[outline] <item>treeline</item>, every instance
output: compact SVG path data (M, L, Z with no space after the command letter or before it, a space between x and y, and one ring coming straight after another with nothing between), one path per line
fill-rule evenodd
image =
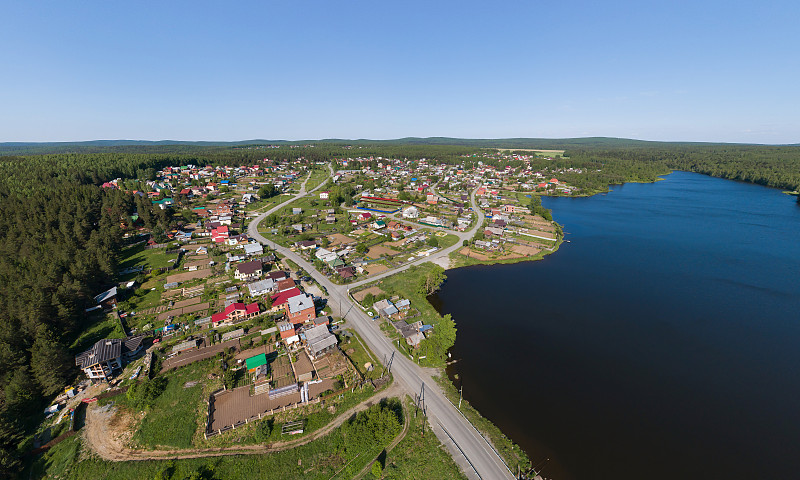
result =
M573 161L590 161L597 165L609 165L623 174L633 173L637 175L646 175L650 168L662 168L695 172L722 178L747 182L794 191L800 189L800 146L762 146L728 145L715 146L701 145L690 146L611 148L574 149L565 152Z

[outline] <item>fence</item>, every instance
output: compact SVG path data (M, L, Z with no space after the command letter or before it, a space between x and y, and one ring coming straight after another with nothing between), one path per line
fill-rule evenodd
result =
M211 394L208 403L206 426L204 437L207 439L249 423L273 415L278 412L283 412L307 405L323 403L328 399L342 394L357 387L355 386L341 389L337 391L326 394L304 403L300 402L269 410L227 426L214 430L211 427L214 409L213 405L217 395L230 393L223 389L215 391ZM362 381L358 386L362 387L366 383L370 383L377 391L384 383L388 381L388 376L385 380L379 379L377 384L371 380L367 382Z
M85 402L80 402L72 414L70 429L66 432L51 440L45 444L28 452L28 456L35 456L48 450L62 441L75 435L81 427L76 425L75 418L82 414L85 414L86 406Z
M307 405L316 404L322 402L322 397L318 397L305 403L300 402L269 410L239 421L233 424L214 430L210 428L213 420L213 400L209 401L209 407L207 415L207 422L206 429L203 436L207 439L242 426L265 417L271 416L278 412L283 412ZM217 393L211 395L212 400ZM220 392L223 394L228 392Z

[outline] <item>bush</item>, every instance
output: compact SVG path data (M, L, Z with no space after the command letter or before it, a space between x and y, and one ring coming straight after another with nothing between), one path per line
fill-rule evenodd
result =
M126 393L127 398L131 400L134 406L141 409L151 407L159 396L163 393L166 388L168 381L165 377L157 377L141 383L135 383L131 385Z
M371 470L371 474L376 478L381 478L383 470L379 461L375 461L372 466Z

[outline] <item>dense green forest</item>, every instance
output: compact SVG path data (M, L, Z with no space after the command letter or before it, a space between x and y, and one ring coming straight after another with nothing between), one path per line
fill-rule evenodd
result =
M262 145L92 145L36 147L49 153L0 157L0 306L5 328L0 331L0 475L13 473L21 463L16 448L25 427L19 420L38 415L46 400L76 378L73 354L68 347L85 326L85 308L93 304L92 297L115 283L123 232L120 222L136 210L151 229L167 229L175 219L160 209L153 209L151 203L119 190L100 188L101 183L120 177L133 180L153 178L157 170L169 165L250 165L263 159L323 161L369 156L415 160L426 158L432 163L475 165L479 160L489 164L522 166L522 162L486 158L476 146L362 142L357 147L339 143L322 143L312 146L268 148ZM565 174L565 181L588 190L602 190L610 184L628 181L650 181L674 168L793 190L800 188L800 147L666 144L643 143L623 146L612 142L527 145L524 147L567 148L566 158L534 160L538 168L580 168L584 172ZM17 146L17 152L34 147Z
M662 165L669 169L695 172L728 179L749 182L793 191L800 190L800 146L759 146L725 145L720 146L704 145L689 146L678 145L670 147L593 148L583 148L567 149L566 154L574 161L594 160L598 164L609 162L623 162L629 165L631 169L646 169L648 165Z

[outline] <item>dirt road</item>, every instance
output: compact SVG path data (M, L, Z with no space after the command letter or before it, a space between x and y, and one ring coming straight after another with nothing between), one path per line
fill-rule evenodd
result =
M131 433L132 419L116 415L116 408L111 404L101 407L92 404L87 410L86 426L81 430L87 445L103 459L111 461L129 461L197 458L249 454L262 454L284 450L308 443L327 434L341 425L354 414L364 410L386 398L403 396L403 389L395 382L387 389L377 393L368 399L342 413L326 426L304 437L294 440L273 443L269 446L255 445L209 448L153 450L136 450L124 446Z

